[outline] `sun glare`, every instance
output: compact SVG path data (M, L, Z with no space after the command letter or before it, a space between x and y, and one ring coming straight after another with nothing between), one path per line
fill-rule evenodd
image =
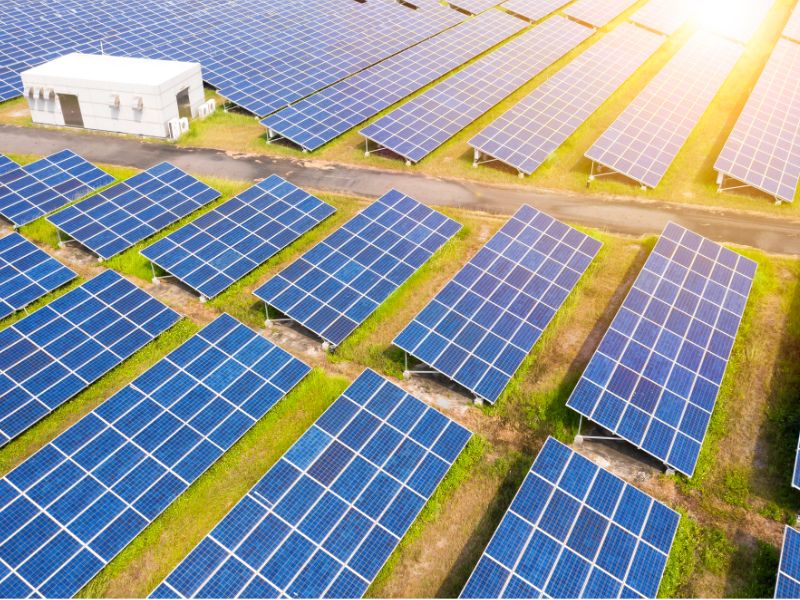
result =
M699 0L692 8L692 20L697 27L714 32L727 37L736 38L747 37L747 32L751 29L753 19L757 18L753 0Z

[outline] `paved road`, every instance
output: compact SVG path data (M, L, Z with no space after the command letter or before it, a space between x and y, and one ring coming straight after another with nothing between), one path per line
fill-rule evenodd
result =
M772 253L800 255L800 220L787 218L626 198L608 198L554 191L505 187L428 177L423 174L385 171L363 167L325 163L317 161L263 156L233 156L218 150L181 148L166 144L148 143L132 139L59 130L34 129L0 125L0 152L46 154L68 147L91 161L144 168L166 160L194 174L255 181L275 172L303 188L374 198L393 187L429 204L448 205L499 213L511 213L522 203L528 203L562 220L606 229L612 232L637 235L659 233L667 221L672 220L715 240L756 247Z

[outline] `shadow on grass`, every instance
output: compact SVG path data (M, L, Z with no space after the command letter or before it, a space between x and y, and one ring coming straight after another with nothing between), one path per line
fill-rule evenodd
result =
M731 558L725 584L725 598L769 598L773 596L779 560L779 551L774 547L744 532L739 532L733 541L736 548Z

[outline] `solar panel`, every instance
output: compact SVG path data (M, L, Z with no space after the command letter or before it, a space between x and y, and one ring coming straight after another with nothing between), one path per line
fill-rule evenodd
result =
M370 141L401 156L410 162L416 163L590 36L591 30L557 15L524 33L361 130L361 134Z
M461 225L396 190L391 190L351 219L341 227L255 291L255 295L334 346L340 343L444 244L459 231Z
M668 35L675 33L690 17L692 7L689 0L651 0L632 15L631 21L655 31Z
M729 177L767 193L782 201L792 202L795 196L800 174L800 78L800 45L781 38L779 40L714 166L720 176L720 184L725 184L722 178Z
M0 480L2 495L0 514L0 557L5 567L0 577L0 594L4 597L34 596L56 598L72 597L225 452L309 372L310 368L228 315L222 315Z
M653 53L663 43L664 37L624 22L607 34L470 140L469 144L475 149L475 162L501 161L517 169L520 173L531 174L543 164L559 146L565 142Z
M656 187L742 53L740 45L710 33L697 31L589 149L584 155L594 162L626 176L649 188Z
M442 76L521 30L526 25L521 21L499 10L490 10L415 46L405 51L266 118L262 122L268 129L268 136L285 138L307 150L314 150L398 101Z
M8 157L0 153L0 173L3 173L9 170L14 169L20 167L17 163Z
M570 397L568 406L688 476L692 475L716 400L756 271L756 263L671 222L666 227Z
M600 28L607 24L634 4L637 0L578 0L564 10L564 14L595 27Z
M150 597L226 597L354 598L362 596L472 435L469 431L372 371L365 370L248 493L152 593Z
M800 7L796 6L782 32L783 37L795 42L800 43Z
M78 276L72 271L17 233L12 233L0 239L0 319L5 317L70 281Z
M569 2L569 0L508 0L501 5L505 9L522 16L532 21L537 21L554 12Z
M112 183L114 178L69 150L64 150L24 166L17 166L0 173L0 215L9 221L16 227L26 224L83 196L90 192Z
M179 315L139 288L113 271L106 271L0 331L0 446L5 444L106 373L178 321Z
M220 193L197 179L168 163L163 162L47 218L51 223L103 259L108 259L218 198Z
M790 526L786 525L784 529L784 537L782 547L774 597L777 598L800 598L800 532Z
M548 438L462 592L460 598L652 598L656 597L680 518L678 513L552 438Z
M395 338L394 344L475 393L480 398L495 402L601 247L601 243L529 206L523 205L516 213Z
M333 207L278 176L272 175L266 179L151 245L141 251L144 256L197 291L204 298L212 298L294 241L336 211Z

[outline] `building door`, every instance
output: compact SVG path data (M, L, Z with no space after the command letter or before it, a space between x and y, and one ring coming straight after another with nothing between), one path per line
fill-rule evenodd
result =
M84 125L79 103L77 96L72 94L58 94L59 102L60 104L65 125L77 127L83 127Z
M178 107L179 117L183 118L184 117L190 120L192 117L191 105L189 95L189 88L187 87L180 91L176 96L177 103Z

